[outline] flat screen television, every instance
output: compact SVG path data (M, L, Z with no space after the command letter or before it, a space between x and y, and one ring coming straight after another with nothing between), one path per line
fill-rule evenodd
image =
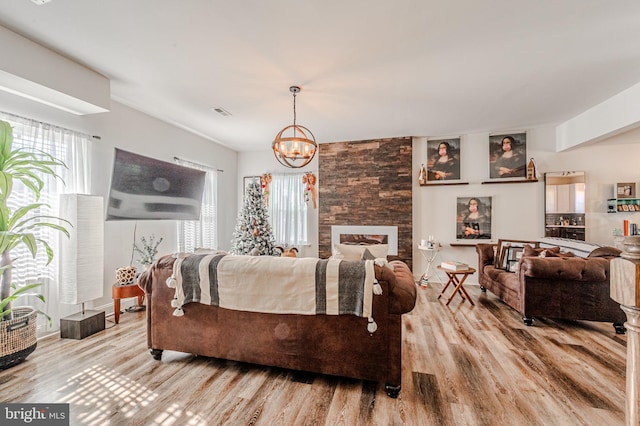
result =
M140 155L116 148L107 208L106 220L199 220L206 172Z

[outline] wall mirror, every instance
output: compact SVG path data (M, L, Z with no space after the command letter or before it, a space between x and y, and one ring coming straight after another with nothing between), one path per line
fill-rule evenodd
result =
M568 171L566 172L551 172L545 173L545 236L567 238L585 241L586 232L585 213L585 172Z

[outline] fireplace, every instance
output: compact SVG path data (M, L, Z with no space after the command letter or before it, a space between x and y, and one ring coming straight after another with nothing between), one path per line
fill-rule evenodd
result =
M389 248L388 255L398 255L398 226L331 226L331 245L342 243L352 243L356 244L360 243L375 244L388 244Z

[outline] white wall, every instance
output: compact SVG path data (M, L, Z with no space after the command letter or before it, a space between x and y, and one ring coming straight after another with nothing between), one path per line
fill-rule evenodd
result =
M0 110L90 134L100 136L101 140L93 142L91 178L92 194L105 197L105 209L113 163L114 146L143 155L171 162L174 156L224 170L219 176L218 193L220 205L218 227L220 249L229 249L237 211L237 152L221 146L132 109L116 102L111 101L111 112L85 116L74 116L0 91ZM105 226L104 292L102 298L93 302L93 307L102 307L111 304L111 287L115 280L115 268L130 265L135 221L107 221ZM173 253L176 249L176 221L158 221L137 221L137 237L153 235L164 240L159 247L159 254Z
M243 180L244 176L259 176L265 173L269 173L276 174L313 172L318 177L317 188L322 184L318 175L318 155L311 161L309 165L299 169L293 169L287 168L279 163L275 158L270 143L265 143L265 149L260 151L242 152L238 153L238 181L237 185L238 195L238 212L242 206ZM308 204L308 229L309 245L299 248L299 257L318 257L318 210L313 208L311 201Z
M558 126L556 143L557 151L562 151L583 144L607 139L631 130L640 126L640 82L631 87L608 99Z

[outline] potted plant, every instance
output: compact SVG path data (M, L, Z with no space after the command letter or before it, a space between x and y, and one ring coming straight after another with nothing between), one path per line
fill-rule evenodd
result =
M141 239L141 247L134 243L133 248L134 252L138 253L138 261L142 266L144 270L148 269L151 264L155 261L158 251L157 247L163 240L162 236L157 242L155 239L155 235L152 234L148 240L143 236Z
M60 178L53 168L60 166L65 166L63 162L44 152L33 152L20 149L13 150L13 133L10 124L0 120L0 336L0 368L5 368L21 361L35 349L35 321L38 311L32 308L12 308L11 304L18 296L32 294L44 301L43 295L28 293L41 284L31 284L18 288L12 281L12 264L11 251L17 246L24 243L34 258L40 246L44 248L49 264L53 258L53 251L48 242L36 237L32 231L40 227L48 227L60 231L69 236L68 232L62 225L53 222L69 222L52 216L28 214L46 204L38 202L44 183L42 176L48 175ZM7 203L11 195L14 183L19 181L31 191L37 202L16 208L10 208Z

